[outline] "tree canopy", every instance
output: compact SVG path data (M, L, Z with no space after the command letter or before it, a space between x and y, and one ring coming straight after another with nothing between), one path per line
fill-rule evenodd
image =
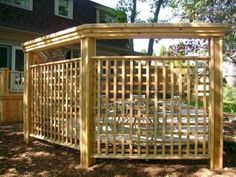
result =
M188 22L196 22L219 23L223 23L228 24L230 25L230 29L228 33L224 39L224 48L225 60L227 60L236 64L236 1L234 0L176 0L171 3L171 5L175 10L175 15L179 16L181 20L181 21Z
M142 3L149 3L152 15L148 18L147 22L157 23L161 20L159 20L160 9L162 8L169 7L173 8L174 13L173 16L177 16L181 22L196 22L219 23L225 23L230 25L230 29L227 35L224 40L224 52L225 54L224 59L235 63L236 65L236 0L164 0L119 0L117 6L118 11L122 11L126 13L128 18L128 22L133 23L139 22L143 22L138 17L139 13L137 6ZM152 56L153 52L154 39L150 39L147 54ZM130 47L133 52L133 40ZM190 44L193 46L191 50L195 50L194 45Z

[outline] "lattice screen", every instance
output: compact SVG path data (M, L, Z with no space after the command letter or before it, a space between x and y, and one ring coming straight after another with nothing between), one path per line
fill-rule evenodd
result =
M32 136L33 136L75 148L79 148L79 111L80 99L79 95L80 89L80 59L73 59L69 60L60 62L55 62L32 66L31 65L30 69L32 76L32 110Z
M209 94L209 58L203 58L199 60L195 58L186 58L186 60L149 58L145 59L136 58L109 58L95 57L94 60L95 85L94 89L95 97L95 127L96 133L95 137L96 141L93 157L114 158L199 158L209 158L208 148L209 132L208 98Z

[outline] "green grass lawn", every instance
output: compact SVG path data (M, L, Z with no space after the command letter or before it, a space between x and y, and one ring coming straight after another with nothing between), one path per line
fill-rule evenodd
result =
M236 103L234 102L235 103L229 102L224 102L223 105L223 112L225 113L229 113L236 114ZM198 107L203 107L203 102L201 101L198 102ZM195 106L195 102L193 100L192 102L191 100L190 105L194 107Z

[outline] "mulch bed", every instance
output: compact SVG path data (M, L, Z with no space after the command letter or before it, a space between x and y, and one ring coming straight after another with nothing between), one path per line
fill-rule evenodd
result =
M142 160L97 160L96 165L93 166L86 170L80 168L80 156L79 151L52 144L42 141L34 139L27 147L23 140L23 132L22 123L16 123L14 124L4 124L0 126L0 176L44 176L72 176L105 177L127 177L132 176L136 177L171 176L171 177L178 176L224 176L236 176L236 143L232 137L232 127L229 128L229 132L227 132L227 137L231 137L231 139L226 139L224 143L224 170L209 170L209 161L168 161L152 160L148 161Z

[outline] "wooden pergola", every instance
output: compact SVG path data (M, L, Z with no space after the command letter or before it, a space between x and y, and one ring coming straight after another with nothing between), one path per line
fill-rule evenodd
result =
M24 101L24 137L26 142L30 142L30 137L34 137L81 150L81 166L87 167L95 163L94 158L127 158L150 159L210 159L210 165L212 169L223 168L223 141L222 122L223 118L222 73L223 50L222 39L228 27L221 24L178 24L87 24L72 28L26 42L23 45L25 56L25 78ZM170 117L172 124L175 116L178 121L178 153L174 153L174 133L171 128L170 152L167 156L165 147L167 140L165 140L167 129L161 133L162 140L161 145L162 149L158 156L157 136L157 128L158 116L163 118L161 126L166 127L168 116L166 112L167 106L166 89L169 85L166 79L169 66L165 63L172 60L186 61L205 61L205 72L209 67L209 82L203 80L204 88L203 128L203 152L198 154L198 142L191 153L191 146L187 145L186 152L182 151L183 145L181 128L183 124L180 112L177 116L171 110ZM209 40L209 56L204 57L188 56L180 56L176 57L170 56L161 57L133 56L96 56L96 39L134 39L136 38L204 38ZM115 147L118 142L115 138L118 133L115 129L117 124L124 128L125 120L126 93L124 88L129 83L129 101L134 101L133 94L137 92L137 108L128 104L130 117L126 115L130 125L134 124L133 119L137 117L138 122L137 127L137 141L131 138L131 143L127 145L130 149L126 149L126 140L122 138L119 152ZM81 57L70 61L63 61L46 63L36 52L80 43L81 49ZM157 69L161 69L162 80L163 84L162 91L162 115L158 113L158 87L155 82L149 81L149 77L156 81L159 77ZM117 123L117 115L109 116L110 112L108 105L113 100L112 109L116 110L120 108L114 104L121 99L121 114L121 124ZM140 83L144 82L141 75L143 67L139 60L147 61L144 67L145 71L145 84L147 89L143 91ZM182 85L184 81L180 80L178 84L179 93L178 101L182 106L183 98L182 93L183 89ZM145 117L142 118L141 95L145 91L145 101L146 108ZM152 133L155 138L152 143L148 138L145 141L149 148L143 147L140 138L147 137ZM174 81L170 79L170 103L174 103ZM146 120L145 125L145 136L140 135L142 119ZM195 128L198 127L198 107L195 103ZM190 102L190 83L186 89L188 107ZM191 70L188 62L186 78L188 84ZM110 78L115 86L112 91L108 89ZM109 135L109 120L113 120L113 129ZM78 91L72 94L65 88L76 89L78 84ZM152 65L151 62L157 63L160 60L163 64L161 68L156 64ZM120 84L123 90L117 92L116 84ZM102 93L107 96L102 107ZM189 106L187 110L186 120L190 119ZM198 91L195 91L194 99L198 102ZM99 138L104 134L104 147L100 145L103 141ZM187 129L187 144L189 140L190 128ZM130 78L137 77L138 86ZM108 145L110 141L115 146L110 150ZM68 76L73 73L69 82L64 75ZM121 127L121 135L125 135L125 129ZM114 69L115 74L109 74L110 68ZM149 132L148 127L151 131L150 121L153 125L153 132ZM129 129L129 137L135 137ZM78 120L79 128L73 127ZM129 78L130 82L126 84L125 77ZM195 78L195 89L197 89L198 83ZM102 129L101 125L105 127L104 132L96 129ZM156 88L153 92L149 91L151 87ZM50 74L53 70L55 64L55 74ZM38 81L35 76L43 76ZM79 137L79 143L77 147L77 133ZM133 69L137 67L138 75ZM199 66L194 65L196 72ZM118 81L118 77L122 77L122 81ZM152 98L150 92L154 95L156 99ZM70 96L58 100L65 95ZM106 70L105 75L100 69ZM68 104L65 110L63 104ZM190 121L185 126L190 127ZM106 107L105 112L102 112L104 106ZM114 139L109 140L110 134ZM102 61L107 62L104 67ZM133 109L137 109L137 116ZM72 138L67 139L64 134ZM206 133L208 136L209 146L207 141ZM173 73L170 66L170 75ZM54 93L53 88L59 91ZM55 101L58 107L54 108ZM70 67L71 70L63 72ZM70 106L74 108L67 111ZM67 86L70 81L72 86ZM121 93L121 98L116 96ZM110 64L112 60L116 64ZM209 90L205 88L209 84ZM71 118L67 123L67 117ZM137 153L133 150L137 147ZM103 90L102 84L106 85ZM77 114L77 103L79 106ZM180 105L178 109L183 110ZM39 99L39 106L36 99ZM111 93L114 98L110 98ZM43 102L48 101L48 105ZM175 109L170 106L170 110ZM49 111L44 110L48 107Z

